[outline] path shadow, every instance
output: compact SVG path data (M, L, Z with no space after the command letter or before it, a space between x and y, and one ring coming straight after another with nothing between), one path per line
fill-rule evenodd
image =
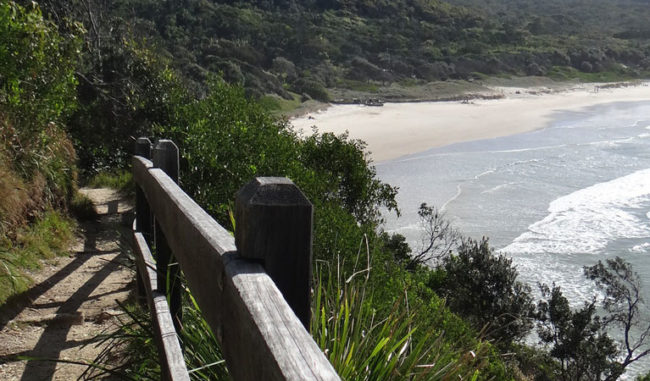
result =
M4 329L8 322L15 318L26 308L41 296L57 284L62 281L78 269L94 255L116 253L120 250L108 250L102 251L96 249L97 232L101 232L101 224L97 221L93 221L84 223L83 229L86 235L86 239L83 251L73 252L75 256L74 260L69 263L45 280L23 292L13 295L7 299L5 303L0 306L0 330ZM99 239L106 239L104 236Z
M62 351L72 346L67 337L71 328L70 324L62 325L58 324L46 326L38 341L32 350L27 352L24 356L38 358L27 361L21 380L25 381L40 380L51 380L58 363L51 361L43 361L39 359L57 359ZM103 266L97 271L63 303L61 303L55 314L73 313L79 310L83 303L88 300L95 289L112 273L118 270L121 266L120 261L124 259L126 253L120 252L113 260L105 262ZM70 268L64 273L68 275L77 269L91 257L102 253L97 247L97 235L91 233L86 238L82 255L78 255L73 262L63 269ZM59 282L64 279L63 272L59 271L56 278ZM47 288L51 288L54 283Z
M13 362L22 361L22 357L28 356L32 356L32 350L27 350L23 351L9 354L0 358L0 365ZM89 345L96 341L95 337L82 340L68 340L62 348L62 351L66 349L80 346Z
M4 329L8 322L15 318L27 307L42 295L82 266L91 256L77 256L74 260L44 281L32 287L27 291L11 296L0 308L0 330Z
M114 200L107 202L107 214L117 214L118 212L119 200Z

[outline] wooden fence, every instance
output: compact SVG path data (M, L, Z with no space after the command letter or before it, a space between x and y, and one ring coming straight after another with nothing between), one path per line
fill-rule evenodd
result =
M182 325L180 275L181 271L206 320L220 344L231 376L235 380L339 380L338 375L309 334L312 225L312 206L297 187L287 178L257 178L242 188L236 196L236 233L234 238L177 186L179 178L178 148L170 140L159 140L154 149L147 138L139 138L136 144L136 154L133 158L133 173L136 186L136 219L134 223L134 244L138 268L138 288L146 297L152 316L163 376L169 380L190 380L176 332ZM156 259L152 256L150 247L155 247Z

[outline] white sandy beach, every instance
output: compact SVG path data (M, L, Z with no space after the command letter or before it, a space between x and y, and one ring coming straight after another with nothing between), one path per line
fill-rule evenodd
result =
M459 142L499 137L543 128L553 117L554 113L561 111L577 111L586 107L605 103L635 101L650 101L650 83L646 82L641 85L608 89L596 88L597 84L579 85L568 90L546 93L551 89L539 88L494 88L495 92L503 93L504 98L496 100L474 100L469 103L452 102L386 103L382 108L357 105L335 105L323 111L309 114L291 121L295 128L309 133L312 126L317 126L320 132L332 132L338 134L349 131L350 137L365 140L374 162L384 161L431 148Z

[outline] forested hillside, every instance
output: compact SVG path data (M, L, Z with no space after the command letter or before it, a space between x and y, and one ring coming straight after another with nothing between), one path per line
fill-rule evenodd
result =
M530 32L534 34L561 35L571 34L590 37L609 37L618 36L622 33L648 29L648 8L649 2L645 0L548 0L541 1L527 0L448 0L448 3L473 8L485 13L490 17L501 17L513 22L518 19L523 21L521 25L527 25Z
M647 21L650 17L647 2L630 0L608 1L548 1L510 0L500 1L452 0L448 3L435 0L399 0L225 1L191 0L161 2L146 0L120 0L113 2L87 1L87 9L79 8L80 17L93 19L91 32L100 35L126 28L145 38L170 59L199 93L203 91L205 79L212 73L221 73L228 82L244 85L249 95L275 94L286 99L294 99L288 91L322 100L329 100L327 88L373 89L367 84L413 84L422 81L480 78L484 75L549 75L559 78L581 77L581 73L606 73L619 77L637 77L645 74L650 67ZM52 8L61 8L57 1L50 1ZM117 17L120 22L104 25Z

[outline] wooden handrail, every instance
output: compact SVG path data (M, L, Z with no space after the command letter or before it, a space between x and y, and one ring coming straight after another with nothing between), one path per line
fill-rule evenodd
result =
M305 319L301 322L263 266L264 261L243 258L238 254L234 238L185 193L179 187L163 170L154 167L152 162L141 156L134 156L133 161L134 180L145 199L167 243L185 276L189 287L205 318L220 344L230 373L234 380L340 380L335 371L303 325ZM287 249L309 256L309 272L311 256L311 235L288 244ZM308 275L303 274L286 284L302 284ZM294 249L306 241L310 242L308 252L304 253L304 248ZM145 237L136 233L137 243L146 243ZM259 233L249 232L246 236L257 236L256 240L260 240ZM295 186L287 180L281 180L281 184ZM302 224L308 217L301 217L296 224ZM153 284L145 282L145 288L149 291ZM268 184L268 180L257 180L260 185ZM276 235L278 230L265 229ZM142 260L144 268L148 266L146 261ZM279 240L269 237L268 242ZM287 209L287 204L278 206ZM297 303L304 306L304 300Z
M189 375L185 363L181 347L176 335L176 331L174 326L165 293L161 292L157 289L157 280L156 263L152 256L147 243L143 234L135 231L135 220L134 223L134 245L136 256L136 264L143 282L147 296L147 300L152 317L152 324L157 345L159 352L161 367L164 379L178 381L189 381Z

